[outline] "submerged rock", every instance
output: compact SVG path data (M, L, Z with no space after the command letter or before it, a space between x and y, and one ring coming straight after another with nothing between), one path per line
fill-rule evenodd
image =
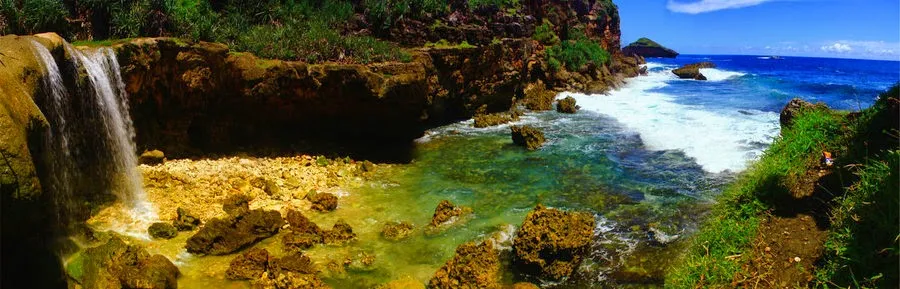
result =
M411 277L406 277L388 282L375 288L379 289L425 289L425 285Z
M85 249L70 265L70 275L77 275L74 279L85 288L123 288L162 289L177 288L177 279L181 272L174 264L162 255L151 255L143 248L137 245L129 244L119 237L114 235L104 244L96 247Z
M150 150L148 151L144 151L139 157L139 163L149 165L155 165L164 163L166 160L165 156L163 152L159 150Z
M541 147L545 140L543 132L535 128L530 126L525 125L523 126L511 126L511 136L514 144L525 147L529 150L535 150Z
M173 226L179 231L189 231L193 230L202 223L200 219L195 217L185 209L179 207L176 211L176 217L173 221Z
M456 206L447 200L442 200L436 208L430 223L429 226L434 228L443 226L448 225L454 222L458 219L463 217L468 214L472 213L472 209L468 207L460 206Z
M327 244L344 244L351 241L355 239L357 235L352 231L352 227L343 220L338 220L333 226L331 230L325 231L323 233L324 242Z
M580 264L591 242L595 223L593 215L583 212L566 212L555 209L549 209L539 205L529 213L515 237L513 246L515 255L514 262L518 269L527 274L531 274L553 280L559 280L570 275Z
M336 209L338 204L338 198L334 194L328 193L319 193L310 197L310 201L312 202L312 209L317 211L324 212L332 211Z
M291 250L298 250L307 249L317 244L320 244L324 242L323 231L314 223L304 216L300 211L290 210L287 215L287 220L290 225L290 231L282 237L282 242L286 249Z
M557 112L564 113L576 113L577 111L580 107L576 105L576 101L573 97L569 96L567 97L559 100L558 99L556 108Z
M160 222L151 224L148 229L148 232L151 237L161 239L169 239L174 238L177 234L177 229L172 224Z
M700 62L698 63L688 64L676 69L673 69L672 72L682 79L707 80L705 76L701 74L699 69L704 68L714 68L717 66L711 62Z
M316 275L291 272L273 273L275 272L265 272L261 278L251 281L251 288L270 289L311 289L330 288Z
M406 238L410 236L414 229L413 225L407 222L392 222L385 224L381 232L382 237L388 240L394 241L398 241Z
M271 236L278 232L284 222L279 212L256 209L243 214L222 219L216 218L211 220L199 231L187 240L186 248L190 253L199 254L222 255L231 253L239 250L260 240Z
M227 279L238 280L250 280L254 288L328 288L317 276L318 271L309 258L301 253L294 253L281 258L273 258L266 249L254 248L233 259L226 273Z
M459 246L456 250L456 254L440 268L436 272L428 284L430 288L500 288L500 264L499 252L490 241L486 241L479 244L472 242L465 243Z

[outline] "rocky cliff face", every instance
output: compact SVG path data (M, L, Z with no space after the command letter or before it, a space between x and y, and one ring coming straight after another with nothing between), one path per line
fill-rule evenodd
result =
M521 99L524 86L540 79L558 89L602 91L638 73L635 59L616 57L612 65L583 71L546 73L539 45L530 39L512 39L475 48L420 49L413 51L413 61L370 64L318 64L260 59L248 54L231 52L224 45L209 43L187 43L167 38L135 40L115 46L127 87L139 145L144 148L158 148L175 157L215 152L226 152L253 147L284 148L297 144L314 145L308 141L349 144L404 143L420 136L427 128L471 117L479 107L486 106L490 112L507 110L516 98Z

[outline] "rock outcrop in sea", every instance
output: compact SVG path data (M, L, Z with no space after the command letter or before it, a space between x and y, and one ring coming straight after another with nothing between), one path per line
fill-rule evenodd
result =
M700 69L705 68L714 68L717 66L711 62L701 62L697 63L687 64L671 71L681 79L708 80L700 71Z
M572 274L582 261L592 240L595 222L593 215L583 212L568 212L539 205L527 215L514 240L513 248L515 256L514 261L517 270L521 270L523 273L552 280L559 280Z
M622 53L629 56L651 57L674 58L680 54L653 41L647 38L641 38L622 49Z
M525 125L520 126L510 126L512 140L515 145L522 146L531 151L536 150L542 146L545 141L544 133L538 129L531 126Z

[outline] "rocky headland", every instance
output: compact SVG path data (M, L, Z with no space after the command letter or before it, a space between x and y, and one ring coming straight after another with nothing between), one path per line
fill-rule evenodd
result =
M665 47L654 41L647 38L641 38L636 41L628 45L621 50L623 54L631 56L650 57L673 58L677 57L680 54L673 50Z

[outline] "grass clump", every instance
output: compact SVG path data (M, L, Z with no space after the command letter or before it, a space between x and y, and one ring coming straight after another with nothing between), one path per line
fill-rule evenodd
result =
M461 43L455 44L449 42L449 41L445 39L441 39L437 42L429 42L424 45L424 47L431 48L474 48L477 46L472 45L466 41L462 41Z
M554 31L552 25L546 18L541 25L535 28L535 31L532 37L534 39L545 45L554 45L559 44L560 41L558 36Z
M555 71L564 66L569 70L578 70L587 64L604 65L608 63L610 59L610 54L596 41L585 36L583 32L577 29L573 29L569 31L570 38L553 45L545 50L545 58L551 69ZM542 32L541 38L551 42L554 36L552 27L545 23L541 26L547 25L547 33Z

